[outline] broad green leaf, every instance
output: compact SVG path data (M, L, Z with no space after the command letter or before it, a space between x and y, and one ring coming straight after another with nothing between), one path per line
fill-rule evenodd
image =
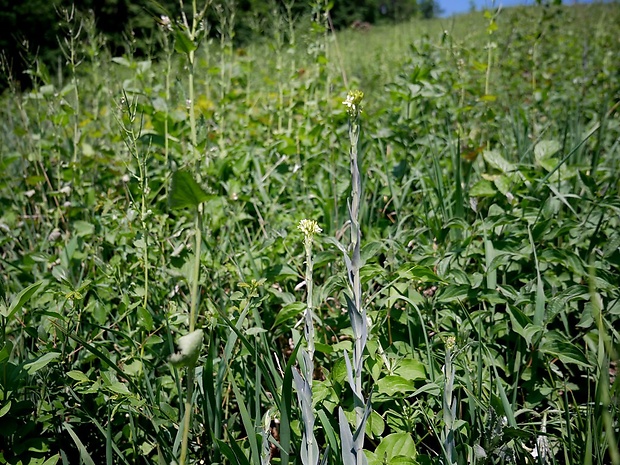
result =
M385 427L385 423L382 417L376 412L372 411L368 419L366 426L366 434L370 437L379 437L383 434Z
M392 433L384 438L375 450L376 457L380 460L386 459L390 464L392 459L400 456L403 457L415 458L417 454L414 441L409 433Z
M592 368L585 356L578 346L568 341L558 331L550 331L545 336L540 346L540 351L546 354L557 358L565 364L575 364L587 368Z
M75 231L75 235L79 237L85 237L90 236L94 233L95 229L94 225L88 222L81 220L76 220L73 224Z
M0 408L0 418L4 416L10 410L12 403L12 402L10 399L7 403Z
M49 364L49 363L53 361L62 354L59 352L49 352L35 360L25 364L24 367L29 374L32 375Z
M505 175L501 175L494 178L494 183L498 190L504 195L508 195L514 187L514 181L515 183L514 177Z
M131 393L125 384L119 381L114 381L110 385L106 386L112 391L118 394L125 395L130 395Z
M506 160L498 151L494 150L485 150L482 155L489 165L505 174L511 174L515 172L515 166L511 163Z
M561 149L561 145L558 141L552 140L543 140L538 143L535 147L534 152L536 162L547 171L551 171L558 165L558 160L551 157Z
M113 62L125 67L131 67L131 62L124 57L114 57L110 60Z
M152 331L153 327L154 327L153 318L149 311L141 305L137 309L137 313L139 322L141 327L145 329L148 332Z
M169 199L169 203L172 208L179 209L189 207L197 208L201 203L206 201L209 197L207 194L194 179L188 171L180 170L173 173Z
M180 29L175 29L175 50L180 53L188 54L191 52L196 50L197 48L195 44L184 30Z
M441 290L438 294L436 298L437 302L447 303L449 302L465 300L467 297L470 286L468 285L449 285Z
M276 316L276 318L271 329L275 328L285 322L289 322L292 325L297 317L299 315L305 310L307 305L302 302L293 302L283 306Z
M419 281L432 282L441 282L444 281L429 268L422 266L416 265L412 266L410 265L406 265L398 271L399 277L410 279L414 279Z
M398 364L395 370L394 370L396 374L409 381L422 380L426 378L425 367L420 361L412 359L402 359Z
M14 313L21 309L25 304L40 287L45 283L44 289L47 285L47 281L40 281L35 283L34 283L29 286L21 291L12 302L6 314L2 314L8 319L10 319Z
M512 327L516 332L524 338L528 346L531 346L533 338L545 330L543 327L531 324L527 324L524 328L519 328L516 325Z
M244 333L248 336L254 336L260 334L265 333L268 331L266 329L257 327L253 327L255 328L250 328Z
M334 382L339 384L343 384L346 379L347 373L346 367L346 363L343 356L335 361L332 369L330 375L330 379Z
M481 179L474 184L469 191L469 195L472 197L491 197L497 194L497 190L492 183L485 179Z
M384 394L389 396L393 396L397 394L403 394L408 392L412 392L416 390L414 382L405 378L401 376L389 375L385 377L380 379L376 384L378 394Z
M67 377L68 376L72 379L79 382L90 382L90 380L86 374L85 374L81 371L76 370L72 370L67 373Z

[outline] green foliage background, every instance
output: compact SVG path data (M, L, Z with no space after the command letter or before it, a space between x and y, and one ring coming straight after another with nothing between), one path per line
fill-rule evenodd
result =
M0 104L0 409L0 462L13 464L100 463L170 463L179 457L185 406L190 404L189 455L191 463L301 464L302 425L292 378L303 338L298 325L305 307L304 244L296 225L304 218L315 219L324 231L314 241L315 367L311 410L321 454L334 464L343 463L336 411L355 417L344 355L354 346L347 309L347 273L339 243L347 245L350 189L349 118L343 102L350 88L364 89L359 152L361 166L361 280L369 327L363 361L363 393L372 393L372 412L364 433L365 456L370 464L618 464L620 272L620 48L618 4L519 8L469 15L453 20L414 21L330 34L323 14L290 23L282 10L270 16L265 39L239 46L225 29L193 41L185 29L159 27L151 40L163 51L155 55L111 51L89 19L78 16L62 25L70 66L58 76L31 64L39 84L25 91L10 81ZM190 307L197 301L197 326L205 336L184 349L195 368L195 391L185 389L189 369L169 363L179 337L188 333Z
M74 6L78 15L93 15L96 22L96 31L104 35L106 45L115 56L130 53L144 56L159 51L159 43L153 39L156 34L156 20L162 13L174 18L180 18L180 2L173 0L82 0L76 3L66 0L30 0L24 1L0 0L0 47L15 77L26 87L31 79L22 74L36 58L52 70L64 65L64 60L58 46L58 37L64 36L63 19ZM404 21L419 14L425 17L433 17L437 10L433 1L399 0L392 1L374 0L353 1L337 0L332 3L330 13L335 29L347 28L357 20L372 23L383 21ZM264 34L269 26L264 21L272 12L274 8L284 8L284 3L277 0L241 0L236 2L216 1L212 5L219 5L235 15L235 43L239 45L246 44ZM311 2L291 3L291 11L297 19L308 15L311 9ZM217 15L211 12L208 17L212 36L216 36L220 21ZM191 12L191 2L185 2L186 13ZM2 76L1 89L6 87L6 80Z

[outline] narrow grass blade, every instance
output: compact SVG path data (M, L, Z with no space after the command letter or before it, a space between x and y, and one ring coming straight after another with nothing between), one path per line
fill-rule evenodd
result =
M8 321L17 311L21 309L41 286L45 283L44 290L47 285L47 281L39 281L29 286L21 291L15 298L12 302L5 315Z
M328 447L333 451L339 451L339 444L336 433L332 425L330 420L327 416L324 410L319 410L317 413L319 419L323 427L323 430L327 438L328 442ZM329 451L326 450L324 458L329 455Z
M223 441L218 439L216 442L225 457L229 460L231 464L240 465L250 465L250 463L237 444L233 438L231 438L231 445Z
M282 465L288 465L290 457L291 431L290 421L294 395L293 392L293 367L297 359L297 355L302 345L300 340L293 351L286 366L282 386L282 391L281 402L279 406L280 416L280 445L282 453L281 462Z
M495 364L490 353L488 352L489 360L491 360L492 366L495 376L496 385L499 392L500 398L504 409L504 413L508 421L509 425L515 428L517 427L516 419L515 419L511 404L508 399L500 378Z
M248 440L250 446L252 461L255 465L261 465L260 450L260 445L257 441L257 437L255 427L246 405L245 400L240 391L232 375L229 378L236 399L236 403L239 409L242 421Z
M83 444L69 423L65 422L64 421L63 425L75 443L78 449L81 459L85 465L95 465L95 463Z

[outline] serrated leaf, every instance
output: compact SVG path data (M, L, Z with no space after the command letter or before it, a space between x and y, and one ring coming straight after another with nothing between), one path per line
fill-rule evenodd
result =
M169 198L169 203L172 208L181 209L181 208L192 207L197 208L201 203L206 201L209 197L208 195L200 186L189 172L180 169L173 174Z

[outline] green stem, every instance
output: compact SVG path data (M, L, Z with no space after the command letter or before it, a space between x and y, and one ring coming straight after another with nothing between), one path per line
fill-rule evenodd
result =
M358 160L358 143L360 127L358 122L359 114L350 123L349 134L351 144L350 157L352 181L350 214L351 228L352 268L352 291L356 311L362 316L362 323L365 327L365 313L362 307L362 297L360 273L360 254L361 234L359 222L359 215L361 183ZM356 429L360 426L362 421L364 410L362 388L362 361L364 346L362 335L365 329L359 328L355 335L353 361L356 401Z
M195 231L195 249L194 266L192 271L191 296L189 330L190 333L194 331L195 326L198 302L198 288L200 269L200 260L202 236L201 230L203 205L201 203L198 207L196 214Z
M308 240L305 246L306 256L306 276L305 276L307 292L307 302L305 320L305 324L307 344L307 350L310 360L313 360L315 350L314 339L313 310L313 265L310 239ZM312 379L312 372L306 374L306 380L310 383Z
M192 151L194 155L195 166L198 167L199 159L197 148L196 122L195 118L194 103L194 50L188 53L189 63L189 74L188 78L189 94L189 105L190 127L190 138L192 146Z
M189 432L190 428L192 402L194 383L194 374L195 366L191 365L187 367L187 393L184 405L183 433L182 438L181 453L179 461L180 465L185 465L188 447Z
M202 235L201 233L202 215L202 204L200 204L196 212L195 231L195 251L194 264L192 272L189 332L192 333L195 328L196 317L198 304L198 285L200 274L200 262ZM185 465L187 452L191 419L192 400L194 387L195 364L191 363L187 368L187 379L186 396L184 404L183 431L181 449L181 453L179 461L180 465Z

